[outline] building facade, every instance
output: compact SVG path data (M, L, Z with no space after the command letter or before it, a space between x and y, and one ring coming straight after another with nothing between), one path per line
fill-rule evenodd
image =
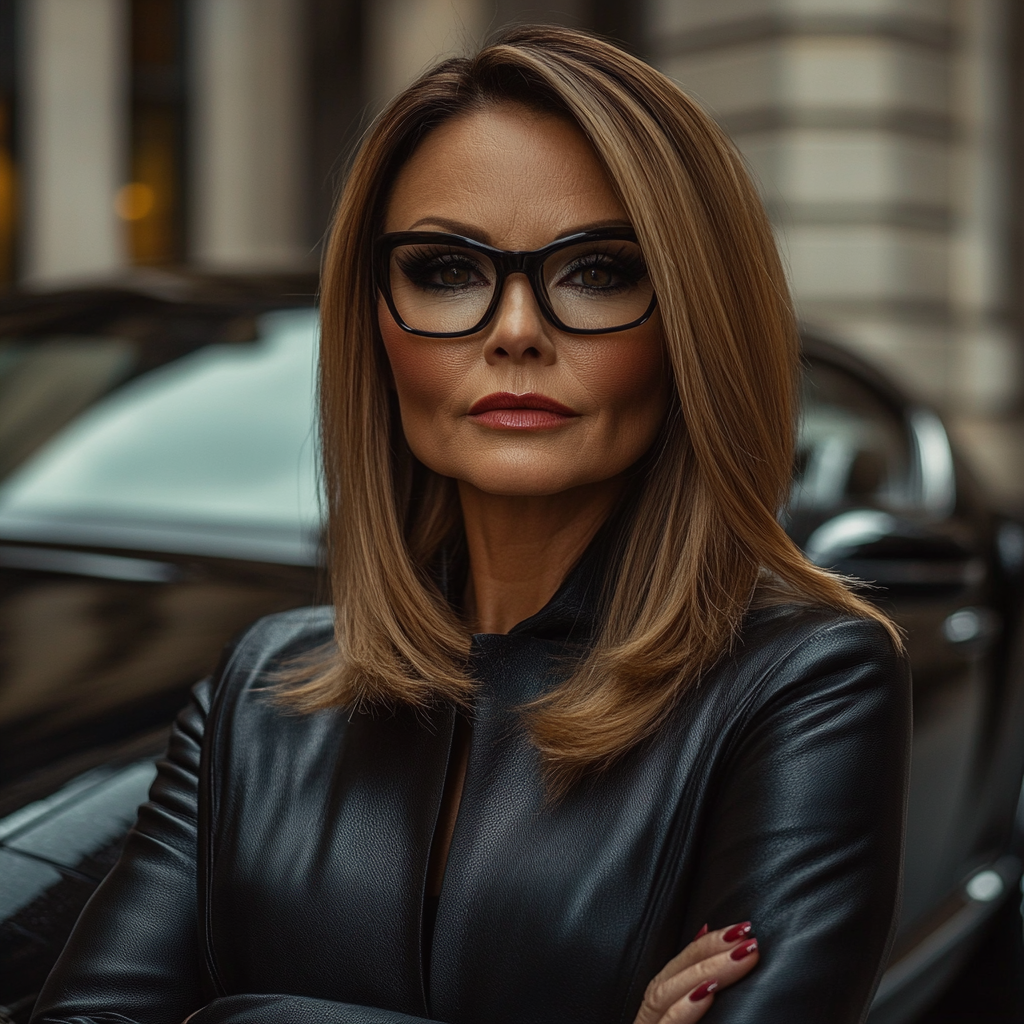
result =
M609 34L662 69L698 99L733 137L761 187L783 251L801 318L888 369L954 417L997 491L1008 500L1024 496L1024 446L1016 426L1024 400L1022 329L1022 54L1024 9L1014 0L564 0L557 5L503 0L0 0L0 279L38 285L115 274L133 266L189 265L220 270L262 270L314 265L348 150L381 104L441 54L465 52L509 20L556 20Z
M1009 500L1017 500L1024 437L1014 423L1022 397L1020 149L1022 8L1012 0L729 0L651 0L648 7L646 55L701 100L733 137L757 178L777 232L799 312L804 321L851 346L951 414L993 484Z

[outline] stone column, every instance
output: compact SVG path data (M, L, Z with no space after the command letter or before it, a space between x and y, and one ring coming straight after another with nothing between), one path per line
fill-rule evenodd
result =
M884 365L926 397L958 410L1004 405L1017 397L1016 342L1005 328L998 264L1002 257L998 223L1000 46L998 23L1006 0L742 0L649 0L646 45L656 63L702 101L735 139L759 181L787 260L799 312L805 320Z
M22 6L21 60L22 172L24 230L23 277L33 285L107 275L124 267L126 260L125 232L113 206L117 191L126 179L128 16L126 0L25 0Z
M197 265L224 270L256 271L295 268L309 263L305 209L305 104L302 31L303 9L298 0L192 0L190 11L192 66L191 99L190 257Z
M470 53L482 43L491 12L487 0L373 0L365 10L366 24L366 58L371 106L375 112L421 73L443 57Z

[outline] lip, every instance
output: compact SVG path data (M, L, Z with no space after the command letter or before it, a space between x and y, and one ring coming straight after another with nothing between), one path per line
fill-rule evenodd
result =
M516 394L501 392L488 395L474 403L469 410L469 416L480 425L498 429L527 430L548 429L566 424L579 415L575 411L551 398L534 393Z
M474 403L469 410L470 416L492 411L520 409L540 410L566 417L572 417L577 415L573 410L549 397L533 393L517 394L500 392L488 395Z

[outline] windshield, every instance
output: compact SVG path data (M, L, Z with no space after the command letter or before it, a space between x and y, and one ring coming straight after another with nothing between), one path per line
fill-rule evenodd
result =
M314 419L317 312L311 309L278 311L261 317L257 342L210 345L133 380L96 403L27 460L0 487L0 538L92 544L133 549L159 550L308 564L314 561L319 520Z

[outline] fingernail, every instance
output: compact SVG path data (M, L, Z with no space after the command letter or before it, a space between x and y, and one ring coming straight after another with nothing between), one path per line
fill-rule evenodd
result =
M722 937L725 942L733 942L748 936L751 930L751 922L747 921L735 925L730 928L724 933Z
M715 979L704 982L693 991L690 996L690 1000L694 1002L701 1001L714 992L718 987L719 982Z
M708 931L708 925L709 924L705 923L698 932L695 937L693 941L695 941L703 937Z
M758 943L756 939L750 941L739 946L733 950L730 954L731 959L738 961L743 959L758 949Z

